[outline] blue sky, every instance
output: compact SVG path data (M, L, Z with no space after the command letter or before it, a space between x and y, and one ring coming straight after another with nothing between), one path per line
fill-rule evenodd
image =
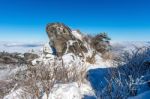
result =
M0 41L20 41L24 42L41 41L47 41L48 39L45 30L46 24L52 22L62 22L74 29L80 29L83 33L95 34L101 32L107 32L110 37L111 37L113 41L146 41L150 39L150 0L0 0Z

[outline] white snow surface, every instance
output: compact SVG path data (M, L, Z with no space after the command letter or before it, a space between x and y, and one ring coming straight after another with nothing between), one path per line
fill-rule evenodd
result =
M53 88L51 92L49 93L48 98L46 93L44 93L44 96L43 94L42 99L81 99L85 96L83 95L94 95L94 92L90 86L91 85L85 84L83 84L79 85L78 83L74 82L75 83L61 84L56 84ZM24 91L24 88L20 88L16 90L11 92L3 98L6 99L25 99L23 98L29 99L33 99L31 94Z
M82 96L81 95L80 89L78 87L77 83L74 83L70 84L61 84L55 85L53 89L52 88L52 92L50 92L48 99L81 99ZM47 99L47 95L45 93L42 99Z
M75 82L73 83L67 84L63 84L57 85L55 86L52 93L50 93L49 97L50 95L49 99L82 99L84 96L85 95L94 95L94 91L92 89L90 85L86 84L79 84ZM60 95L60 98L59 97Z
M49 44L48 41L45 45L44 43L43 52L50 54L54 53L53 52L52 49Z
M24 88L20 88L11 92L2 99L33 99L32 95L29 93L25 92ZM38 98L33 98L36 99Z
M72 33L75 37L76 38L82 41L83 39L83 37L78 31L74 30L73 29Z

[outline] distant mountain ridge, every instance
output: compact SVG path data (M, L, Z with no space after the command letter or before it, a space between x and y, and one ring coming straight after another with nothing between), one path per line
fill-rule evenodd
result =
M0 42L0 52L4 52L2 51L9 52L13 52L24 53L29 51L30 50L34 50L39 51L42 47L44 44L45 43L39 42L26 43L22 42L12 42L2 41L4 42Z

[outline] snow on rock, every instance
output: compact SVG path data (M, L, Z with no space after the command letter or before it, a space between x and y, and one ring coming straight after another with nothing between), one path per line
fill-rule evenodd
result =
M45 53L52 54L53 53L52 49L49 44L50 43L46 43L43 48L43 52Z
M67 66L71 65L69 66L76 65L79 67L80 64L80 67L84 66L85 63L83 58L81 58L77 56L72 53L68 53L70 54L66 54L62 56L63 62L66 66Z
M40 63L47 64L49 64L52 60L53 62L56 56L54 54L53 56L53 51L50 45L48 44L50 43L46 43L41 50L43 50L40 52L43 52L39 54L41 54L39 58L35 59L32 61L32 65L35 65Z
M74 30L73 29L72 33L74 37L82 41L83 39L83 37L78 31Z

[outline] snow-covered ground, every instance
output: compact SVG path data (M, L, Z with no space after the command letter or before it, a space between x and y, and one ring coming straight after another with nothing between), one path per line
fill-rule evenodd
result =
M10 77L14 77L14 76L18 71L22 71L27 69L27 66L25 65L21 66L17 66L13 65L12 66L10 65L4 66L0 65L0 80L8 80L12 78Z
M57 84L53 87L51 92L47 95L49 95L48 98L46 93L43 93L42 99L97 99L95 94L96 94L102 90L106 85L108 83L106 78L109 72L109 68L113 67L111 61L105 61L98 55L97 54L95 64L92 64L86 63L87 68L86 73L87 78L85 83L82 83L74 82L63 84ZM21 53L30 51L32 49L39 51L42 47L42 44L39 44L35 43L29 44L1 42L0 45L0 51L13 52L21 52ZM146 42L133 42L131 43L127 42L125 43L114 43L112 44L114 49L113 48L114 51L123 50L127 50L134 49L134 45L137 45L138 47L145 46L149 46L150 44L150 43ZM67 54L65 54L62 58L64 61L64 63L69 65L70 64L76 63L76 65L86 65L81 62L85 60L83 60L78 57L76 57L71 53ZM1 68L0 73L0 80L4 80L15 73L16 72L21 69L24 69L21 67L18 68L18 67L10 69L7 69L7 65L3 70ZM49 54L45 55L41 55L41 57L40 58L33 61L33 65L36 64L36 61L44 61L45 63L54 61L54 58L51 52L48 51L52 50L48 47L47 48L43 48L43 50ZM13 98L17 99L21 99L23 91L23 88L20 88L16 90L13 90L4 97L4 99L13 99ZM148 99L149 96L150 98L150 92L148 91L143 93L142 93L137 96L129 98L130 99ZM25 98L32 99L29 94L28 96L30 96ZM77 37L81 39L81 38L78 34ZM44 45L47 46L48 46L48 44Z

